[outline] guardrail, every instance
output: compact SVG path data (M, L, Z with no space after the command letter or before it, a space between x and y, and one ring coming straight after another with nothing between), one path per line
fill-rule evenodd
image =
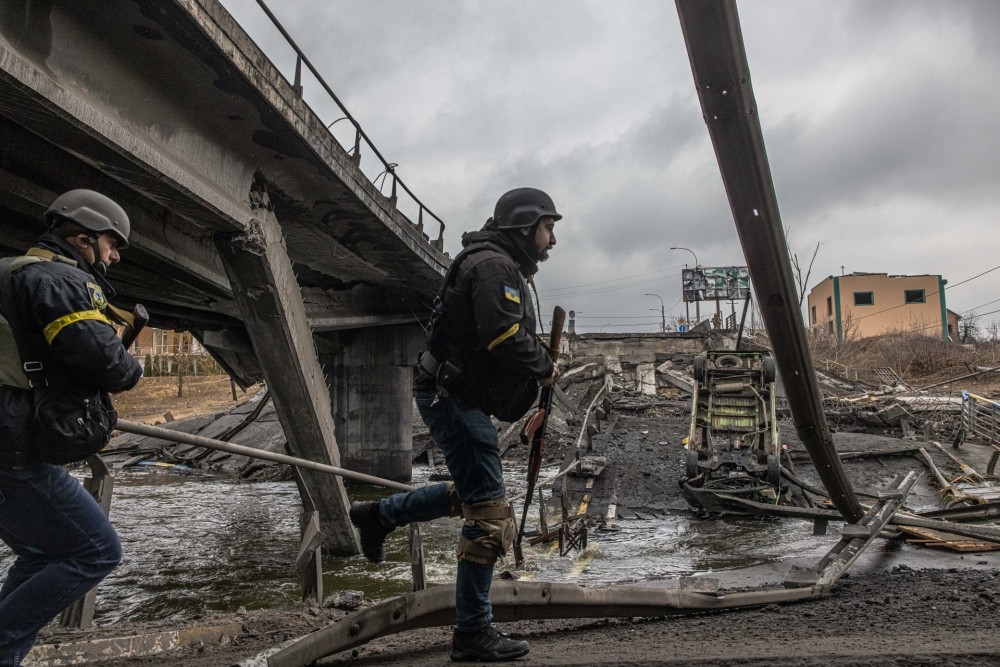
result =
M257 3L296 54L296 64L293 88L300 100L303 94L302 77L302 67L303 63L310 70L320 85L337 105L344 115L326 126L333 138L338 141L332 131L333 125L345 119L355 127L354 145L348 152L356 165L360 164L362 139L382 165L384 170L371 181L380 191L387 177L392 176L392 191L390 197L390 203L396 212L397 186L407 193L418 207L418 220L415 225L418 231L423 234L424 220L424 212L439 223L439 231L438 238L431 242L439 251L443 250L443 238L445 223L425 205L395 173L398 164L386 160L362 128L359 122L354 118L266 4L264 0L257 0ZM401 213L412 225L414 222ZM376 183L381 177L382 185Z
M965 439L971 441L989 445L1000 445L1000 403L962 390L962 426L965 430Z

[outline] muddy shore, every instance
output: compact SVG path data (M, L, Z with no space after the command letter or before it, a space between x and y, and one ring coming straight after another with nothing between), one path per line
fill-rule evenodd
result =
M966 554L939 552L898 541L863 556L826 596L817 600L736 611L659 619L554 621L526 621L502 625L502 630L531 641L532 652L519 663L542 665L839 665L1000 665L1000 553ZM603 498L616 489L623 507L648 517L685 510L677 485L684 450L679 440L687 433L683 402L666 402L644 411L620 415L613 432L614 454L604 482ZM110 667L162 665L230 665L286 640L301 636L353 613L360 601L344 600L329 608L308 605L198 619L197 624L238 622L244 630L220 644L200 643L164 655L90 663ZM385 637L317 663L398 666L447 664L450 628L431 628ZM845 467L858 490L874 492L900 471L920 468L915 458L899 456L846 463ZM790 565L812 564L789 553L789 559L742 570L717 573L723 593L758 586L779 586ZM836 433L833 438L841 451L885 450L922 443L856 433ZM937 492L925 480L912 498L915 507L934 504ZM947 474L955 466L944 453L927 446L932 458ZM783 439L793 453L802 448L789 425L783 424ZM798 473L814 482L816 473L803 461ZM120 626L103 630L120 634L149 628ZM831 529L831 547L837 532Z
M686 666L717 665L786 665L798 667L892 665L951 666L1000 665L1000 575L996 558L969 557L978 569L957 568L918 570L902 566L857 568L822 599L785 605L773 605L747 610L662 619L563 621L537 621L503 624L502 630L531 642L532 652L518 663L540 665L663 665ZM339 610L307 608L230 616L244 625L244 632L223 645L207 644L185 648L167 655L94 663L106 667L168 665L215 666L233 664L288 638L301 635L345 614ZM449 628L430 628L378 639L351 651L325 659L317 664L379 665L397 667L447 664L450 638Z

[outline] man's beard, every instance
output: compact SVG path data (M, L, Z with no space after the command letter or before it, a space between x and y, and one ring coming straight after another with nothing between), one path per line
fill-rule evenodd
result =
M544 249L539 252L538 258L538 262L542 262L546 261L549 257L549 251L548 249Z

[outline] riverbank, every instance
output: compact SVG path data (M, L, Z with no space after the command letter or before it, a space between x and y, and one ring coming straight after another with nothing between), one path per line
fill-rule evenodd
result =
M924 667L1000 665L1000 571L996 557L968 556L962 568L920 569L874 562L855 569L823 598L799 603L661 619L526 621L501 625L503 631L530 641L532 652L517 664L577 666L594 665L670 665L674 667L784 665L791 667L917 665ZM92 662L101 667L148 667L156 665L212 666L231 665L292 637L300 636L347 615L345 610L306 606L201 619L201 624L238 623L243 630L219 643L199 642L165 655ZM380 638L356 649L319 661L319 665L349 664L361 666L416 667L447 664L450 628L428 628Z
M503 630L530 640L533 652L520 663L539 665L786 665L797 667L828 665L999 665L1000 645L1000 553L966 554L939 551L898 541L878 540L824 598L801 603L666 619L527 621L503 625ZM719 579L721 594L756 587L779 587L791 565L811 565L836 542L839 530L832 524L828 536L814 537L809 522L787 519L697 519L684 507L677 484L684 456L680 440L686 430L682 401L664 403L637 414L622 414L609 434L615 443L602 494L595 488L594 507L599 509L616 488L621 511L615 532L593 532L588 550L562 559L537 547L526 549L530 567L512 576L594 585L635 582L650 586L671 586L671 573L704 575ZM338 575L327 584L329 606L302 604L220 614L203 613L175 622L131 623L126 617L91 634L106 639L149 635L161 629L226 628L216 639L197 639L168 653L86 663L106 667L169 665L232 665L277 644L310 633L377 601L358 594L336 595L390 570L406 570L404 537L399 530L391 536L391 562L369 567L358 558L337 560L359 570L349 582ZM319 663L398 666L447 664L449 628L431 628L384 637ZM900 470L920 469L921 463L909 456L851 460L844 464L857 489L875 492ZM436 521L425 526L436 583L448 582L454 564L449 556L455 529ZM836 433L833 438L841 451L889 450L915 442L857 433ZM925 477L910 498L916 508L937 502L937 492ZM930 454L950 478L957 470L946 454L930 446ZM802 448L787 422L782 436L793 453ZM285 526L287 551L294 551L295 527ZM802 462L799 473L815 482L815 471ZM81 634L61 634L44 640L66 642ZM190 560L191 546L177 545L184 561ZM963 457L984 452L963 448ZM264 522L272 532L277 524L270 518ZM243 483L237 488L252 489L260 485ZM227 531L216 536L222 546Z

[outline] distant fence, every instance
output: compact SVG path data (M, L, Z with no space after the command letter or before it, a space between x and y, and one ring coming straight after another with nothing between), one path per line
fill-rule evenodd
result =
M226 374L225 370L210 356L206 354L147 354L138 358L143 368L144 377L156 377L186 375L196 376L203 375L221 375Z

